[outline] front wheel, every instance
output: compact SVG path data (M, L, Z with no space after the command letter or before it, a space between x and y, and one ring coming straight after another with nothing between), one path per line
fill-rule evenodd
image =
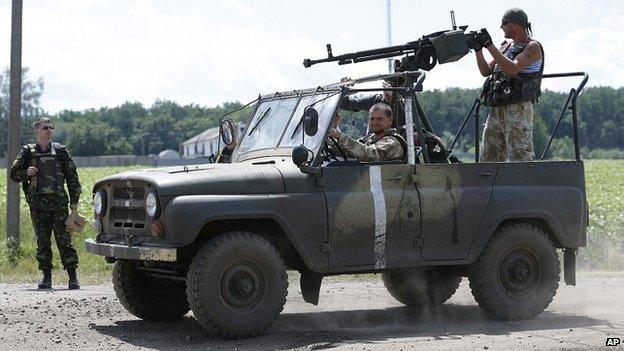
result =
M504 320L517 320L533 318L540 313L550 304L557 290L560 272L559 261L553 244L543 231L533 225L525 224L512 224L500 228L489 241L478 260L469 267L469 279L472 292L475 299L487 315L495 319Z
M138 263L134 261L117 260L114 265L112 280L114 289L119 300L126 310L135 316L145 320L172 320L180 318L186 314L189 310L189 306L186 295L184 282L153 277L148 272L139 269Z
M226 338L240 338L258 335L268 328L280 314L286 301L288 282L284 264L276 248L266 240L254 234L245 232L231 232L222 235L208 242L199 250L194 258L187 275L187 293L190 305L195 317L211 334Z

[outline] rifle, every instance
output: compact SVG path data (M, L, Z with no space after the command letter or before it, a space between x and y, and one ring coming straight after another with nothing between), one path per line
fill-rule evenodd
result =
M428 71L434 68L437 62L441 64L457 61L468 53L470 49L474 49L478 46L477 39L483 29L466 33L467 25L456 27L455 22L454 11L451 12L452 25L453 29L435 32L424 36L415 41L409 42L405 44L361 51L333 56L331 44L327 44L327 58L319 59L304 59L303 63L304 67L308 68L318 63L333 62L337 61L339 65L355 63L389 58L404 55L401 60L395 60L395 72L414 71L421 69Z

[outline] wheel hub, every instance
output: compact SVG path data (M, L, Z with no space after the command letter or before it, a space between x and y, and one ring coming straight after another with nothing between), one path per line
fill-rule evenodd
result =
M520 249L516 249L507 254L502 261L499 268L499 277L502 284L510 293L517 294L524 294L529 293L537 287L541 278L539 266L539 262L530 252Z
M257 305L264 293L264 278L260 270L252 263L247 262L235 264L229 267L222 276L220 290L223 301L232 308L245 310L250 309Z

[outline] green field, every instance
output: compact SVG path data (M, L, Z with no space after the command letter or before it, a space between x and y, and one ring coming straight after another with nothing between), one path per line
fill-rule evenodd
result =
M609 270L624 269L624 234L621 230L624 226L624 196L622 192L624 188L624 161L600 160L589 160L585 162L588 199L590 206L590 226L588 232L588 247L580 250L579 257L580 268L591 269L605 269ZM35 256L36 248L28 208L25 201L21 200L21 246L17 260L9 259L5 240L6 204L6 177L0 178L0 237L4 238L0 246L0 281L34 281L39 278ZM91 238L95 236L93 229L88 227L85 231L74 236L74 242L80 257L80 276L83 283L98 282L110 279L110 265L106 264L102 257L86 253L83 244L85 238ZM90 191L95 181L104 176L139 167L110 167L106 168L85 168L79 169L83 192L80 202L80 212L88 217L92 215ZM62 269L55 269L55 278L56 282L66 282ZM62 267L59 260L57 250L53 247L55 268Z

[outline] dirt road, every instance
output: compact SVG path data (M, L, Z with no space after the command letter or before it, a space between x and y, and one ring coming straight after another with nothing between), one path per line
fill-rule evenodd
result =
M548 309L534 320L515 322L496 322L485 319L471 296L466 278L454 297L435 311L413 314L397 302L388 294L380 281L355 281L341 282L335 278L323 283L319 306L304 303L296 280L291 279L288 299L284 311L276 323L265 335L258 338L232 341L215 339L205 335L203 330L190 313L181 321L169 323L144 322L127 313L117 301L111 285L84 286L80 291L54 290L45 292L37 291L32 285L12 284L0 284L0 344L3 350L166 350L310 350L329 349L352 350L541 350L624 350L624 346L605 347L606 337L618 337L624 340L624 273L579 273L577 287L561 285L555 299Z

